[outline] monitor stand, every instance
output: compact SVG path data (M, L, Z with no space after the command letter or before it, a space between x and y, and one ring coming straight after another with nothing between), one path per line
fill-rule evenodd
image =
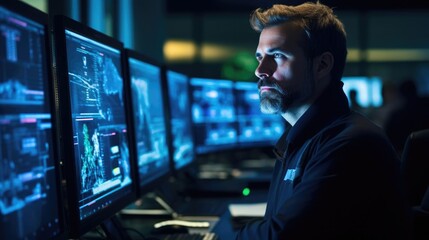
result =
M131 238L127 233L117 216L116 215L106 220L101 224L100 225L106 235L107 239L112 239L112 240L116 239L131 240Z
M160 195L155 192L151 192L146 194L143 198L138 200L132 204L125 208L121 210L121 214L130 215L134 215L157 216L164 216L176 218L178 215L173 209Z

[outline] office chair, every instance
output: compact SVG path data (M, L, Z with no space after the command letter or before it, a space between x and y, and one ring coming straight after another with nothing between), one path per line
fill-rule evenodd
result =
M413 132L409 135L405 143L401 158L401 173L405 192L412 215L412 235L414 240L429 239L429 129L425 129Z
M413 218L413 234L414 240L427 239L429 239L429 185L421 202L421 204L412 208Z
M420 205L427 189L429 185L429 129L416 131L411 133L406 140L401 158L402 161L401 166L401 172L406 193L410 207Z

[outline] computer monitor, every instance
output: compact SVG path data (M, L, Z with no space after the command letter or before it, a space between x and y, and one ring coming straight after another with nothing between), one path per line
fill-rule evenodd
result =
M350 103L351 99L350 94L352 90L355 90L357 94L356 97L357 102L360 106L364 108L379 107L382 105L382 82L381 78L377 77L359 76L343 76L342 80L344 84L343 89L347 96Z
M191 105L190 78L185 74L168 68L164 68L165 80L167 83L168 102L169 110L168 109L170 123L169 125L170 141L172 152L172 163L175 173L191 165L195 159L195 146L193 134L193 126L191 112Z
M134 175L133 154L129 146L130 118L127 114L129 110L124 85L124 55L123 44L117 40L64 16L55 16L54 23L55 50L56 56L56 89L61 125L61 153L64 164L64 174L67 192L69 225L71 238L77 238L100 224L111 239L123 234L121 227L115 227L117 222L114 214L137 199Z
M126 53L127 71L127 86L129 89L132 104L131 111L133 114L133 131L130 135L134 138L133 142L137 158L139 186L140 191L139 196L151 190L157 182L161 181L170 174L169 151L167 141L166 118L162 81L162 65L156 61L133 50L127 49Z
M194 125L196 148L196 154L206 154L234 148L237 146L237 134L236 117L234 97L233 81L222 79L198 78L191 78L192 106L192 118Z
M63 219L62 200L59 175L56 138L55 110L52 89L51 61L49 41L48 16L44 13L30 6L18 1L1 1L0 6L0 114L0 230L2 239L62 239L65 235Z
M238 128L238 142L240 147L272 146L273 146L283 133L285 129L285 120L278 114L265 114L261 112L260 107L259 91L255 82L236 81L234 85L235 93Z

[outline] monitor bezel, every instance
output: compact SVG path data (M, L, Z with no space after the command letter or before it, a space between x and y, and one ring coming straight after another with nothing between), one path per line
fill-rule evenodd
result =
M167 102L166 104L168 109L167 114L168 112L168 119L171 123L167 124L168 128L169 142L168 140L169 147L171 150L170 159L170 163L172 171L173 176L177 178L179 177L179 174L187 171L191 169L195 170L197 166L197 157L194 127L192 117L192 100L191 102L192 95L192 91L190 81L191 77L187 74L172 67L168 65L164 65L163 70L164 77L163 78L165 89L166 89L165 98ZM172 107L170 103L170 90L169 85L168 80L169 82L168 73L170 72L181 75L186 78L186 82L188 90L187 94L189 106L190 108L188 112L188 117L190 121L191 127L190 125L191 137L194 145L192 149L193 155L191 161L181 166L176 166L176 163L174 159L174 154L173 137L171 119L172 118L171 114L172 110L171 109Z
M54 92L52 65L53 55L52 57L51 37L50 32L51 26L48 14L24 2L16 1L2 1L0 5L4 8L19 15L37 23L43 25L45 38L44 45L46 53L45 58L45 68L46 76L45 85L45 101L47 101L51 117L51 122L52 126L51 130L52 148L51 152L53 159L55 170L57 202L57 206L59 225L59 233L50 239L66 239L67 228L65 222L65 213L61 177L59 153L58 152L58 124L56 112L56 104Z
M129 107L133 113L132 89L131 84L132 86L129 59L131 58L154 66L160 68L160 82L161 86L162 94L164 117L164 124L166 132L166 140L168 144L170 142L168 131L169 126L168 121L169 114L168 114L166 106L165 93L164 76L163 72L164 64L157 60L138 51L133 49L125 48L124 54L125 56L124 66L125 70L125 87L128 93L129 103ZM137 153L136 142L136 136L134 131L130 131L130 135L132 138L132 146L130 146L135 154L135 158L134 165L136 170L134 178L137 179L137 197L143 197L147 193L155 189L159 184L167 181L172 174L170 162L170 158L169 160L169 164L160 174L149 181L144 183L144 185L140 185L140 177L138 167ZM134 118L130 117L132 129L135 129L135 125ZM171 148L167 144L169 159L171 156Z
M132 181L131 185L125 189L129 192L128 193L96 214L91 215L80 221L79 207L78 203L79 187L78 183L80 180L75 174L77 168L75 164L75 156L73 146L73 130L70 95L70 88L68 76L68 66L67 61L57 61L60 59L67 59L66 42L66 29L111 47L120 51L121 55L120 59L122 68L120 73L125 82L124 67L124 50L123 43L107 35L89 27L68 17L61 15L55 15L54 20L53 29L55 45L56 67L56 93L59 115L61 122L60 136L61 140L61 157L64 164L63 173L66 186L68 213L67 218L69 226L69 237L79 237L112 217L122 209L137 199L137 197L134 174L135 170L132 165L134 160L134 154L129 147L130 164ZM127 132L131 132L129 110L126 96L124 102ZM128 146L131 145L129 134L127 134ZM125 91L123 96L127 95Z

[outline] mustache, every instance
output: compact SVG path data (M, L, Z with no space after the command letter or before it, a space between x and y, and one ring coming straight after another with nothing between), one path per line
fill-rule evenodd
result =
M271 81L269 78L265 77L260 79L259 79L257 83L258 89L260 89L262 87L268 87L273 88L280 93L280 94L285 95L286 93L276 81Z

